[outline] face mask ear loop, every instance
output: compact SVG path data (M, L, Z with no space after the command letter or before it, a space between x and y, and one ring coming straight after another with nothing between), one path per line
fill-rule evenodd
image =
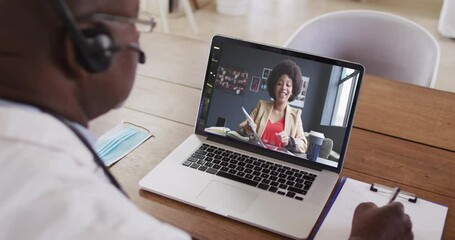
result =
M133 123L124 121L123 123L126 124L134 126L143 130L149 133L151 132L147 129L139 125L137 125ZM156 137L153 135L151 135L151 137Z

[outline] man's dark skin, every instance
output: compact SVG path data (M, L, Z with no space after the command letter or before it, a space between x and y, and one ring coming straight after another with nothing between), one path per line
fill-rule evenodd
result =
M109 69L101 74L89 74L76 60L76 55L70 35L64 28L60 17L50 1L41 0L29 1L24 0L8 1L2 0L0 12L0 67L1 79L0 96L6 99L29 103L46 108L82 125L87 127L88 121L107 112L126 99L132 87L137 63L137 53L132 51L122 51L116 54ZM133 0L112 2L97 0L84 0L80 1L68 1L76 17L96 11L122 16L135 16L138 8L138 2ZM116 44L123 44L138 41L139 34L135 31L134 26L122 24L108 23L101 25L110 31ZM91 22L80 25L81 29L93 27L96 23Z
M398 202L394 202L379 208L374 203L362 203L358 205L354 213L354 218L352 224L351 235L350 239L353 240L359 239L384 240L390 240L413 239L412 224L408 214L404 214L404 206Z
M118 106L129 96L134 80L138 57L135 51L122 51L115 54L111 65L106 71L96 74L90 73L79 64L76 57L76 52L70 35L64 27L60 16L56 13L55 8L50 0L0 0L0 98L7 100L28 104L49 110L69 120L87 127L89 121ZM351 239L413 239L411 222L408 215L404 214L403 204L393 203L380 208L371 203L364 203L359 205L355 211L351 234ZM137 0L117 0L114 5L112 1L104 0L68 0L67 2L75 16L81 16L95 12L107 13L121 16L136 17L139 4ZM115 44L137 43L139 36L133 25L117 24L101 22L87 22L79 25L80 29L90 28L96 25L107 29L112 36Z

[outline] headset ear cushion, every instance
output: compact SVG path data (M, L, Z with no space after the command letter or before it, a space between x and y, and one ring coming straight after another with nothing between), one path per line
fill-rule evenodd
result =
M101 28L97 27L82 30L82 34L84 35L84 40L85 42L83 52L78 57L82 66L88 70L89 72L96 73L104 71L110 67L112 61L113 53L111 49L114 44L109 32Z

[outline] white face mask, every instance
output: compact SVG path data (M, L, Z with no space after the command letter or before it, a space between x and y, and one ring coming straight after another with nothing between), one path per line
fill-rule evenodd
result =
M95 144L94 148L99 157L103 160L105 166L109 166L116 162L125 156L153 135L146 129L135 125L130 123L122 123L104 134L99 138Z

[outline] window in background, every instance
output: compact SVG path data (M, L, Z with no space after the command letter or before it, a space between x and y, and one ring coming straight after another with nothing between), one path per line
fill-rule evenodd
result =
M342 72L341 78L338 85L337 95L335 104L334 109L334 113L332 117L331 125L338 126L346 126L348 121L347 117L351 109L353 96L354 91L357 80L358 74L354 69L344 68Z
M332 74L324 106L323 115L321 121L321 125L330 126L338 126L343 127L347 126L349 113L351 111L352 103L359 73L353 69L337 67L333 67Z

